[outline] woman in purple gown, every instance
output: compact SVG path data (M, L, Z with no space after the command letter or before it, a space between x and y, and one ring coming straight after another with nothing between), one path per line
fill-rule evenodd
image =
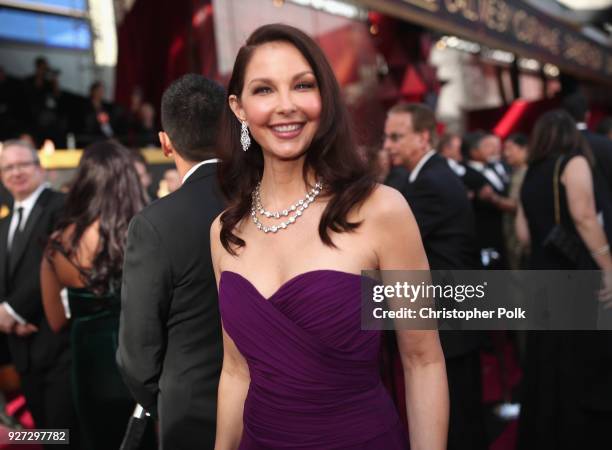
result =
M216 450L301 449L399 450L408 448L408 441L393 404L381 382L378 366L380 331L361 331L361 269L428 269L417 225L405 200L398 192L374 182L355 146L337 82L320 48L305 33L286 25L267 25L255 31L238 53L228 88L228 107L222 121L221 148L228 151L220 172L221 186L230 203L211 228L212 255L219 288L219 299L224 331L224 362L220 381ZM411 449L444 450L449 412L445 367L437 331L397 331L397 337L405 373Z

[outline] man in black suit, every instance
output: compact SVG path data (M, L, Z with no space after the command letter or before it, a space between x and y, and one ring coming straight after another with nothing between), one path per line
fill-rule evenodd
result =
M210 256L209 227L224 207L217 185L216 160L212 158L219 118L225 101L224 91L219 85L198 75L189 74L174 82L163 95L161 113L163 131L159 134L164 154L173 158L183 181L183 186L171 194L152 203L134 218L129 228L123 275L122 306L117 359L125 380L134 397L147 411L159 413L161 448L171 450L212 449L215 441L217 388L222 359L222 338L215 279Z
M436 153L432 146L435 139L435 116L427 106L419 104L398 104L389 111L385 128L385 146L392 156L394 164L403 166L410 172L403 190L418 223L431 269L471 269L477 267L477 256L474 238L474 220L466 189L458 177L449 166L445 158Z
M466 173L461 179L471 194L472 204L475 216L477 243L480 250L481 262L486 268L503 269L507 267L503 234L503 213L512 211L515 205L507 196L509 186L508 181L496 168L494 164L497 138L482 131L465 134L462 146L462 152L464 152Z
M385 146L392 156L393 163L403 166L411 172L403 192L413 212L421 234L431 270L456 269L474 269L478 263L474 232L474 219L467 192L461 181L449 166L445 158L436 153L433 147L436 137L436 120L432 110L421 104L401 104L395 106L389 111L385 126ZM480 361L479 357L480 337L479 333L460 331L439 332L446 359L449 393L451 401L448 446L449 450L464 449L477 450L486 448L481 395Z
M8 335L8 344L12 360L20 376L22 389L37 428L72 428L71 442L77 438L78 431L74 428L75 420L71 399L69 337L67 330L57 333L52 332L46 320L42 306L39 276L40 265L45 244L63 208L64 196L49 189L44 181L45 175L40 165L36 150L27 143L20 141L7 141L0 155L0 169L3 183L14 199L12 213L0 222L0 331Z

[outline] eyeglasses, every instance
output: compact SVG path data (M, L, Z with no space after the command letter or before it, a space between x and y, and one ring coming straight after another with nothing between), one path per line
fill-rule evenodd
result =
M24 162L12 164L2 167L0 167L0 172L5 173L9 173L16 170L24 170L31 167L38 165L38 163L34 161L26 161L28 162Z
M394 143L397 142L402 139L405 135L406 134L392 133L388 135L386 134L383 135L383 140L387 140L387 139Z

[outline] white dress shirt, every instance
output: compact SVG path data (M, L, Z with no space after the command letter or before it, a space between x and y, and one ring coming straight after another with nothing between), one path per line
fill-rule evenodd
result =
M19 207L23 208L21 224L20 225L20 230L23 231L32 210L38 199L44 190L48 187L48 183L42 183L36 190L25 199L21 201L15 201L13 207L13 213L9 227L7 248L10 252L13 238L17 228L18 218L18 214L15 213ZM13 310L13 309L7 302L3 302L2 304L10 315L20 324L25 324L28 322Z
M17 225L19 218L17 212L19 207L23 208L21 224L20 228L22 232L33 208L42 192L48 187L48 183L43 183L31 194L25 199L21 201L15 201L13 207L13 215L9 227L7 247L10 250L13 238L16 231Z
M447 158L447 162L449 166L457 176L462 177L466 174L466 170L464 166L453 159L449 158Z
M183 178L182 183L183 185L189 177L200 167L206 164L215 163L219 162L221 160L217 158L213 158L211 159L205 160L200 162L196 164L187 172Z
M472 168L480 173L499 191L504 191L504 184L499 174L493 169L487 166L481 162L475 161L468 161L468 165Z
M407 180L411 183L415 181L422 168L426 163L435 153L436 152L432 149L430 150L424 154L418 162L412 171L410 171L409 180Z

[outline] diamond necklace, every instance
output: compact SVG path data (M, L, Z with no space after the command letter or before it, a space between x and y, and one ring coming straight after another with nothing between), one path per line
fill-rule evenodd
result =
M251 215L252 219L257 228L265 233L275 233L280 230L285 229L296 221L302 215L304 210L316 199L321 192L322 188L322 184L319 180L315 185L306 195L304 199L301 199L287 208L280 211L272 212L265 209L261 203L260 186L259 182L252 193ZM288 217L287 220L282 221L279 225L269 226L264 225L257 217L257 213L268 218L280 219L281 217Z

